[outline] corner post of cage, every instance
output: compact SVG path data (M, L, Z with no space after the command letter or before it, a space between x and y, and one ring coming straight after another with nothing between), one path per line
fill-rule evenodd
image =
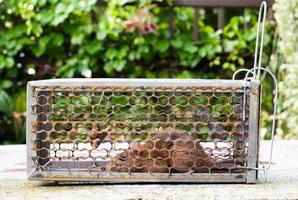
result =
M247 152L248 150L247 157L247 183L255 183L257 179L257 173L258 173L256 169L258 166L258 158L259 142L260 120L260 89L261 91L260 81L255 79L251 79L250 81L249 96L249 104L248 127L248 147ZM245 109L247 108L242 108Z
M257 168L261 167L259 166L260 162L259 157L260 159L260 144L262 137L261 139L261 134L262 124L261 126L262 116L261 112L262 110L262 103L263 93L262 95L263 88L261 83L260 81L259 94L259 111L258 124L259 130L258 135L257 154ZM258 172L257 174L257 180L258 178Z
M32 92L33 88L30 83L30 82L27 83L26 94L26 157L27 165L26 163L27 169L27 177L30 178L30 177L34 172L32 158L33 156L32 152L33 146L32 129L32 125L31 123L33 118L32 117L32 107L31 109L32 101Z

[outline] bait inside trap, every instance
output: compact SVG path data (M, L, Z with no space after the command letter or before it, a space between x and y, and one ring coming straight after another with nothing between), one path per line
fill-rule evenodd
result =
M144 79L61 79L57 80L33 81L28 83L28 119L27 124L28 170L30 179L40 180L75 181L120 182L225 182L255 182L257 174L253 168L257 168L259 135L259 112L260 84L258 80L204 80Z

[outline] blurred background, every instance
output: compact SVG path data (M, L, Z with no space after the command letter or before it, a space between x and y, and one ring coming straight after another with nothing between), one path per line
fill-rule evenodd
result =
M189 78L212 79L231 79L233 72L241 68L251 68L253 63L256 33L258 8L261 0L223 0L219 1L211 0L109 0L105 1L95 0L0 0L0 144L25 143L26 82L30 80L79 77L92 78L109 77L142 78ZM267 19L263 62L263 66L271 70L278 78L281 90L279 98L278 115L278 123L275 131L276 137L287 139L298 138L298 65L298 0L273 0L267 1L270 7ZM264 78L262 110L262 139L270 139L271 129L272 93L273 85L271 79Z

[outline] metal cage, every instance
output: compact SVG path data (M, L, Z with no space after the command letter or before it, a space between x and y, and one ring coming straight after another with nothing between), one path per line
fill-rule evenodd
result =
M32 81L28 83L27 124L28 175L30 179L35 180L108 182L239 182L254 183L257 177L258 157L260 105L260 82L256 80L231 80L131 79L60 79L57 80Z
M221 182L255 183L257 179L257 172L262 169L265 173L270 167L271 163L278 88L277 81L274 75L267 69L261 67L266 14L267 9L266 2L262 2L260 9L254 65L252 69L241 69L235 72L232 80L165 79L65 79L34 81L29 82L27 86L27 165L29 179L50 181L125 182ZM259 142L261 89L260 78L260 71L264 71L272 77L275 84L275 91L272 126L272 140L268 167L259 168ZM236 75L240 72L245 72L245 78L241 80L235 80Z

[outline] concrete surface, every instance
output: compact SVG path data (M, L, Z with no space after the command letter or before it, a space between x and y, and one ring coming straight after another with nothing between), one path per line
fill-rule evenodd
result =
M164 184L110 185L45 185L40 182L31 182L26 180L26 173L25 168L26 160L25 145L18 145L0 146L0 200L13 199L30 200L39 199L37 200L50 199L76 200L85 199L150 199L298 199L298 141L276 141L273 158L274 163L269 173L267 182L264 182L264 177L261 171L259 184L250 185L244 184ZM261 142L261 160L265 161L268 160L269 148L269 141Z

